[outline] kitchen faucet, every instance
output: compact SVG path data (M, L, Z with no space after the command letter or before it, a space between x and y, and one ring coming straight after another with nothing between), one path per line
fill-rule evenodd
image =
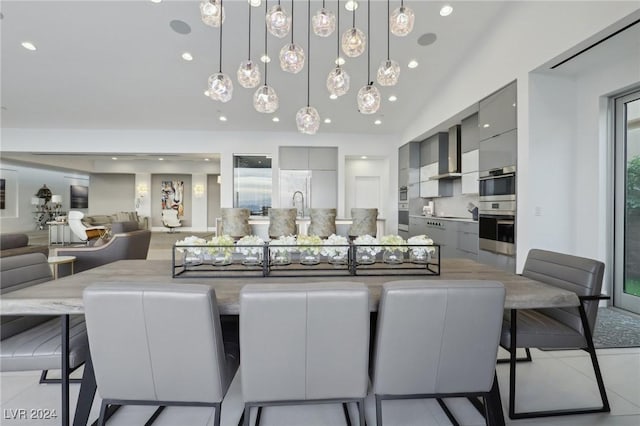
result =
M293 206L297 208L296 203L296 195L299 194L300 194L301 200L301 209L298 213L298 214L300 217L304 217L304 194L300 191L299 190L294 192L292 198L292 202Z

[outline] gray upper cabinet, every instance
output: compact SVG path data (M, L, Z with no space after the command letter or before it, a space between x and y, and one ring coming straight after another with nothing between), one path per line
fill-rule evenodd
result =
M512 166L517 164L517 130L515 129L483 141L482 140L479 155L479 171L486 171L507 166Z
M461 125L461 152L464 153L475 150L479 148L480 134L478 123L478 113L476 113L462 120Z
M420 165L420 142L409 142L399 148L399 158L398 169L418 169Z
M336 147L279 147L279 168L285 170L337 170L338 154Z
M314 170L337 170L338 156L338 149L335 147L310 147L309 150L309 169Z
M517 126L517 107L517 83L513 82L479 102L479 113L478 117L480 137L481 141L495 136L516 128Z
M420 143L420 167L434 163L438 161L438 148L439 148L437 135L433 135Z

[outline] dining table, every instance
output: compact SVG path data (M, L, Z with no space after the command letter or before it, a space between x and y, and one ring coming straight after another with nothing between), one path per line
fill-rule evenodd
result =
M220 315L239 315L239 295L244 284L268 283L323 282L362 282L369 288L370 294L369 308L372 313L377 312L382 286L386 282L402 280L488 280L501 282L506 290L504 309L511 310L564 307L577 307L581 303L575 293L468 259L440 259L440 275L395 275L351 276L276 277L244 276L217 278L180 277L172 279L172 262L168 260L121 260L58 279L31 286L5 294L0 297L0 311L4 315L59 315L62 319L62 394L61 425L66 426L70 424L69 412L68 321L70 315L84 314L83 291L89 285L103 282L196 283L209 285L215 289ZM96 388L91 359L86 363L74 418L73 425L86 425ZM496 379L492 396L487 403L493 406L494 418L488 419L488 424L504 425L498 386Z

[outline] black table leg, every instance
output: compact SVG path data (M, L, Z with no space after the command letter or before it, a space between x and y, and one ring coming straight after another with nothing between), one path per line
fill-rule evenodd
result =
M85 363L84 370L73 422L73 426L84 426L88 424L89 416L96 392L96 385L95 376L92 363L91 356L89 355Z
M62 394L61 399L61 426L69 426L69 348L69 314L65 315L61 315L61 390Z
M486 399L486 403L488 406L487 414L488 418L486 419L487 425L500 426L504 426L505 422L498 383L497 374L494 373L494 381L491 389L489 394Z

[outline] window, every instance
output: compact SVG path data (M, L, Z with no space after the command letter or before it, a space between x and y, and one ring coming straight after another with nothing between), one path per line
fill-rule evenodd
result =
M245 208L251 209L251 215L267 215L268 208L271 207L272 195L272 174L271 157L264 155L234 155L234 207Z

